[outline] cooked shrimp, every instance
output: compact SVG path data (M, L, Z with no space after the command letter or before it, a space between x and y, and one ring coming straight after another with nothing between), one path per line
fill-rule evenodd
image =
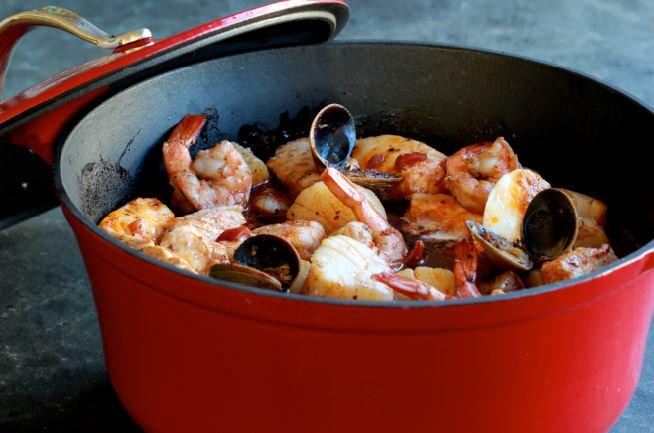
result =
M248 166L241 155L229 141L221 141L212 148L198 152L193 161L188 148L194 143L204 124L205 115L187 115L175 128L163 146L163 156L170 183L174 188L178 189L189 202L198 210L219 206L244 205L248 200L252 177Z
M550 188L550 184L539 175L533 171L525 169L517 169L503 175L494 186L488 197L483 216L483 225L495 233L512 242L520 241L521 235L523 218L532 199L542 190Z
M292 220L282 223L263 226L253 230L253 234L271 234L283 238L293 245L302 259L308 260L325 237L325 231L323 227L320 223L314 221L296 220Z
M447 298L447 296L437 289L426 283L414 278L406 277L390 272L385 272L371 276L373 280L384 284L388 286L396 292L410 299L417 300L443 300Z
M171 252L170 250L162 246L156 245L152 241L147 245L142 245L137 249L140 251L151 257L192 273L197 273L195 270L187 261Z
M161 246L169 249L176 255L184 259L197 273L204 274L208 274L210 267L215 264L224 263L229 263L229 256L225 246L203 236L197 228L189 225L184 225L172 228L163 238Z
M445 174L445 167L444 163L446 156L423 142L395 135L381 135L357 140L351 157L357 160L361 168L378 170L385 173L402 177L402 181L390 191L390 195L396 198L408 198L411 194L419 192L430 193L439 193L443 191L443 181Z
M225 246L217 242L217 238L227 229L242 226L245 222L241 207L233 207L214 208L203 210L187 216L176 218L161 240L161 246L167 248L174 254L184 259L197 273L207 274L212 264L229 262L229 253Z
M472 298L481 296L481 295L475 284L477 268L477 250L473 242L469 240L464 240L457 243L455 247L454 274L454 279L457 297L462 298Z
M175 210L178 215L187 215L195 212L196 210L192 203L188 200L180 190L174 187L170 202L171 206Z
M448 241L464 239L470 235L465 225L466 220L473 220L481 223L481 216L470 212L463 207L452 196L441 194L429 194L417 193L412 196L409 209L403 218L402 231L408 234L418 236L427 241Z
M579 247L562 255L551 261L542 264L541 273L543 284L548 284L559 281L563 281L585 275L617 260L617 258L610 246L606 244L599 248L591 248Z
M389 195L394 198L410 198L412 194L419 193L424 193L435 194L444 192L445 188L444 184L446 161L445 159L431 158L426 158L423 160L415 160L407 161L408 158L403 160L401 155L395 162L405 161L403 167L400 171L400 175L402 179L398 185L391 189Z
M358 221L363 222L368 225L372 232L373 238L379 250L380 256L390 264L401 262L407 254L407 249L403 238L400 232L395 229L372 205L365 195L361 193L349 179L341 174L338 170L330 167L324 170L322 178L326 185L335 197L352 210Z
M374 242L373 236L371 231L369 227L364 223L357 221L350 221L344 226L332 233L332 235L344 235L356 240L362 243L378 253L378 249Z
M393 291L385 284L372 280L373 275L391 271L387 263L372 250L362 243L343 235L338 235L325 238L311 258L311 264L307 278L304 291L307 294L320 297L362 300L377 300L390 301L394 299Z
M111 235L120 239L148 241L158 242L166 228L166 226L174 220L174 214L169 208L157 199L153 198L137 198L115 210L100 221L99 227Z
M281 183L285 186L292 196L297 196L306 188L320 181L320 173L314 161L309 142L309 138L307 137L291 141L279 147L276 151L274 156L268 159L266 164Z
M493 142L483 142L466 146L447 158L445 182L446 186L458 201L467 209L476 213L483 213L488 196L496 182L506 173L520 167L517 157L508 143L503 137L499 137Z
M321 223L328 234L330 234L352 221L356 221L357 217L351 209L337 198L330 190L322 180L314 184L302 191L288 210L287 215L288 219L298 219L316 221ZM383 205L373 192L355 184L355 189L365 196L376 211L386 220L386 214Z
M487 283L479 283L478 286L480 292L484 294L502 294L517 290L523 289L525 286L520 277L514 271L507 271L497 276L491 281Z
M250 205L250 211L260 215L273 216L279 216L284 217L290 206L288 198L276 189L266 185L264 186L252 191Z
M396 273L398 276L416 279L437 289L444 294L452 297L456 295L456 290L454 282L454 276L453 272L447 269L422 266L418 266L414 269L406 268Z
M227 206L223 207L217 207L199 211L187 216L175 218L174 223L170 229L186 225L195 227L202 235L208 239L215 240L226 230L244 225L246 221L242 213L244 209L239 206Z
M404 260L404 266L411 268L417 266L422 263L425 258L425 244L423 240L419 239L418 238Z

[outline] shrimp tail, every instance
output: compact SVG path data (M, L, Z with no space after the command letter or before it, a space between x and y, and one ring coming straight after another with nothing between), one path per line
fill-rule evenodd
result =
M376 211L368 199L355 186L349 179L334 168L328 167L322 172L322 178L325 184L333 195L343 204L351 209L358 221L362 222L368 225L372 232L373 237L382 257L389 263L394 263L401 262L405 257L407 252L403 237L380 213Z
M449 297L435 288L421 281L414 279L405 278L389 272L384 272L372 276L373 280L380 282L388 286L394 291L414 300L444 300Z
M206 115L202 114L198 115L192 114L188 114L180 121L170 134L168 141L177 141L184 144L188 149L194 144L206 121Z
M420 265L424 258L425 252L425 243L421 240L417 240L414 245L412 249L407 256L404 261L404 266L410 268L414 268Z
M457 243L455 247L454 275L457 298L473 298L480 297L481 294L475 284L477 265L477 251L474 243L470 240L464 240Z
M357 217L360 219L363 213L362 209L365 203L365 199L362 193L358 191L352 182L347 177L342 175L339 171L331 167L327 167L322 175L322 179L329 188L333 195L346 206L350 207Z
M183 178L186 171L190 169L192 159L188 149L194 144L205 123L206 116L189 114L182 119L173 130L163 145L163 157L165 166L172 186L177 188L177 178Z

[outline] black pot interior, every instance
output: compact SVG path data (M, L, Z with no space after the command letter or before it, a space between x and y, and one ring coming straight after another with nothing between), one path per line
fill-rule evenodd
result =
M137 196L157 196L167 201L167 181L161 158L161 143L168 132L186 113L208 113L208 126L198 143L198 149L212 145L220 138L247 138L253 127L242 128L244 124L253 124L265 131L279 127L280 115L287 134L301 134L309 119L308 109L316 109L328 102L342 103L356 116L360 136L383 133L396 133L420 139L447 154L466 144L505 135L524 165L541 173L551 184L583 192L609 203L607 230L619 256L633 251L654 238L654 200L647 147L654 124L653 112L633 100L599 83L562 69L497 54L460 49L404 44L326 44L269 50L213 60L168 72L129 88L98 106L75 127L62 148L57 175L64 193L75 207L94 223L116 207ZM256 149L259 154L273 151L272 147ZM299 115L296 123L287 120Z

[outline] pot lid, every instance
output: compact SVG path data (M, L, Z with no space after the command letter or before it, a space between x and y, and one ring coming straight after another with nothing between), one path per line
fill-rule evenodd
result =
M0 22L0 195L9 198L7 206L0 207L0 229L56 206L57 201L52 184L51 164L55 161L55 145L81 115L122 89L152 76L171 69L226 55L276 47L318 43L332 39L342 28L348 19L348 8L343 0L285 0L252 9L215 20L162 40L155 40L148 29L139 29L118 35L108 34L73 12L56 6L50 6L12 16ZM30 29L38 25L58 28L101 47L113 50L109 54L63 72L2 102L2 86L10 55L16 43Z
M99 46L114 50L110 54L65 71L0 103L0 135L23 123L37 119L47 112L83 100L87 103L105 92L107 88L119 89L169 69L220 56L274 47L317 43L329 40L341 30L348 18L348 8L343 0L285 0L241 12L215 20L161 40L155 40L147 29L139 29L119 35L109 35L74 13L62 8L51 6L15 15L0 22L0 95L8 59L16 42L32 27L42 25L59 28Z

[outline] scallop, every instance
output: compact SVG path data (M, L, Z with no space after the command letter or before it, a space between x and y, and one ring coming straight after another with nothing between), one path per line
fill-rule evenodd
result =
M456 291L454 281L454 273L448 269L419 266L414 269L406 268L398 272L397 275L407 278L414 278L435 288L445 295L456 296Z
M316 221L290 220L283 223L273 224L260 227L253 231L254 234L270 234L278 236L287 240L295 248L302 259L308 260L319 245L325 236L325 231L322 225Z
M109 214L99 223L99 227L106 232L114 237L139 240L158 242L168 225L173 221L175 217L172 211L165 205L156 198L137 198L127 203Z
M485 208L483 218L483 225L503 238L511 242L520 241L523 217L532 199L541 191L550 188L550 184L535 172L527 169L516 169L504 175L499 179L490 193Z
M325 183L321 181L314 184L302 191L288 211L287 215L289 219L316 221L322 224L328 234L333 232L344 226L349 222L357 220L353 212L336 198L329 190ZM374 209L378 211L384 218L387 218L384 208L377 196L371 191L360 186L356 186L366 197L370 202Z
M384 284L372 279L373 275L392 271L387 263L376 254L374 250L360 242L344 235L337 235L325 239L313 255L311 259L311 265L305 285L306 294L319 297L362 300L392 301L394 297L394 291Z
M291 141L279 147L276 151L274 156L268 159L266 165L284 186L287 192L293 196L300 194L303 190L320 181L320 176L321 170L317 169L311 149L309 137L305 137Z
M265 163L257 157L254 154L250 149L239 145L239 144L232 142L235 149L240 153L250 170L252 178L252 185L254 186L262 183L270 179L270 175L267 167Z

